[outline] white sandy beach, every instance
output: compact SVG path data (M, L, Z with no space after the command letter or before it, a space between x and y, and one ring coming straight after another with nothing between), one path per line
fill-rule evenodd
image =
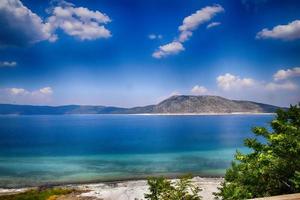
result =
M78 199L90 199L113 200L140 200L144 199L144 193L147 193L148 188L146 180L135 180L133 181L127 181L111 183L106 183L84 184L74 184L62 186L63 187L76 189L81 190L86 192L79 194ZM199 194L206 200L214 200L213 192L218 192L217 188L223 180L222 178L209 178L195 177L192 179L195 184L199 186L202 190ZM22 192L26 191L26 188L22 189L0 189L0 195Z
M94 197L105 200L133 200L137 199L139 200L144 199L144 193L147 193L148 188L146 180L138 180L136 181L131 181L121 182L113 184L99 183L101 184L89 184L76 186L75 188L83 190L90 190L89 192L83 193L82 192L81 196L88 197ZM214 200L213 192L218 192L217 188L220 184L223 179L221 178L207 178L195 177L192 179L195 184L199 186L202 190L200 194L206 200Z

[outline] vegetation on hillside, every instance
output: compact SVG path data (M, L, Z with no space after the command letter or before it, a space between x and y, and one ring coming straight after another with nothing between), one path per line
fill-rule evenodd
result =
M29 190L25 192L16 194L0 196L0 200L55 200L58 196L63 195L69 194L75 191L71 189L61 188L48 188L46 189L35 189Z
M253 131L256 136L255 138L249 138L244 141L245 145L251 149L251 152L247 154L237 152L235 156L235 160L227 171L225 177L225 181L219 191L216 195L225 200L246 199L250 198L270 196L300 192L300 105L292 106L287 111L281 110L277 111L277 116L271 123L272 132L265 127L257 127L253 128Z
M145 198L149 200L201 200L201 196L199 196L199 192L202 190L194 184L193 184L190 176L184 176L177 181L173 182L164 178L165 177L153 177L148 179L149 191L150 193L145 194Z

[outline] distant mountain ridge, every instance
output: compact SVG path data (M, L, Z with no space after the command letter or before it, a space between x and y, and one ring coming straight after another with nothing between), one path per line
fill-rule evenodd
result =
M21 115L51 115L74 114L190 114L213 113L272 113L281 107L248 101L232 100L217 96L204 96L182 95L176 95L171 97L170 97L155 105L151 105L140 107L126 108L107 106L72 105L60 106L42 106L24 105L4 104L0 104L0 114Z

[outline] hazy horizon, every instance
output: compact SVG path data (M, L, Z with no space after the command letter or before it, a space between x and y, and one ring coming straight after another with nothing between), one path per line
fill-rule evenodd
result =
M182 95L177 95L173 95L173 96L165 97L167 98L163 99L162 100L155 103L142 105L139 105L127 107L115 105L111 105L95 104L56 104L52 105L46 104L25 104L27 103L23 104L7 103L0 103L0 105L6 104L11 105L32 106L50 106L54 107L65 106L97 106L114 107L126 108L141 107L153 105L156 105L160 103L165 100L174 96L181 96ZM183 95L182 96L218 96L216 95ZM241 99L233 99L227 98L225 99L240 101L247 101L249 100ZM260 103L269 105L273 105L274 104L269 104L260 102L256 102L257 103ZM282 107L286 107L288 106L283 106L275 105L274 106ZM255 102L254 100L249 102ZM219 96L217 97L221 97L223 96ZM223 98L225 98L224 96Z

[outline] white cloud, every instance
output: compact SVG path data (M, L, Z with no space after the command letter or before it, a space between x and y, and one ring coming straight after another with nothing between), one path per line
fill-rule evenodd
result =
M184 31L180 33L179 38L178 40L182 43L188 40L193 34L193 32L191 31Z
M62 29L68 35L76 37L82 40L92 40L100 38L108 38L111 36L111 32L103 26L112 20L105 14L98 11L92 11L86 8L82 7L75 7L71 4L66 4L63 6L58 6L53 8L52 15L47 20L46 26L48 31L54 32L58 28ZM52 39L56 40L57 36Z
M193 14L185 18L184 17L183 24L178 28L180 32L181 32L179 36L179 41L184 42L188 40L192 35L192 31L196 30L200 25L211 20L216 14L224 11L223 7L219 5L215 5L213 6L208 6L197 11Z
M222 23L218 22L213 22L209 24L208 24L206 28L209 29L220 25Z
M44 94L52 94L53 92L52 88L50 87L45 87L40 89L39 88L39 92L43 93Z
M203 86L195 85L191 90L192 93L198 95L206 94L208 91L208 89Z
M83 7L74 7L74 5L66 2L57 6L52 9L51 14L44 22L41 17L40 17L25 6L23 4L20 0L2 0L0 3L0 22L1 26L0 47L15 46L24 46L46 40L53 42L57 40L56 30L59 28L63 30L68 35L76 37L82 40L91 40L101 38L107 38L111 36L110 31L103 26L111 21L109 17L99 11L92 11Z
M184 50L184 49L183 45L179 42L173 41L175 42L172 42L168 44L161 46L160 46L158 50L154 52L152 56L155 58L161 58L169 55L173 55L179 53L179 52Z
M7 91L12 95L52 95L53 93L53 91L51 87L43 87L45 88L41 88L37 90L31 91L29 91L23 88L6 88L6 92Z
M22 88L11 88L7 90L11 93L9 94L16 95L22 95L30 93L26 90Z
M148 37L150 40L161 39L162 39L162 35L160 34L155 35L157 34L149 34Z
M168 97L175 96L181 95L181 93L177 91L175 91L171 92L168 96L170 96Z
M41 88L37 90L32 90L32 91L22 88L12 87L14 88L9 88L1 89L0 87L0 102L3 103L8 103L27 104L46 104L50 102L52 97L53 91L51 87L47 87Z
M241 88L246 87L250 87L254 85L255 83L254 79L248 78L241 78L238 76L233 75L229 73L226 73L226 74L218 76L217 78L217 82L218 86L219 87L223 90L228 90Z
M157 50L151 55L155 58L160 58L165 57L169 55L173 55L179 53L179 52L184 50L182 43L186 41L193 35L193 31L197 29L200 25L211 20L216 14L224 11L223 7L219 5L216 5L212 6L208 6L196 11L196 12L189 16L185 17L182 24L178 27L179 33L180 31L178 38L173 40L174 41L170 43L163 46L160 46L158 50ZM176 50L166 51L166 52L160 49L163 47L175 46L176 44Z
M198 26L212 19L217 13L222 12L224 11L223 7L219 5L216 5L212 6L208 6L197 11L191 15L185 18L184 17L183 23L179 28L179 29L181 32L188 31L192 31L198 28Z
M239 76L230 74L231 73L227 73L219 76L216 79L217 84L219 89L216 92L216 94L222 96L233 99L239 99L248 100L267 103L270 104L288 106L286 105L298 103L300 96L300 88L298 83L287 80L281 79L281 82L275 81L271 81L267 82L263 80L259 80L252 78L240 78Z
M258 33L257 32L256 38L261 39L266 39L271 38L276 39L287 40L291 40L300 39L300 20L296 20L286 25L279 25L270 30L268 29L264 29Z
M300 67L296 67L294 68L285 70L283 69L277 71L273 76L273 77L275 81L288 79L294 77L300 77Z
M17 64L17 62L13 61L9 62L11 61L0 61L0 67L15 67Z
M294 90L298 88L298 86L294 83L290 81L280 82L282 83L270 82L266 83L264 82L255 80L251 78L241 78L238 76L233 75L229 73L224 74L226 75L221 75L217 77L217 81L218 87L225 91L235 90L240 89L244 90L247 89L252 89L264 91L265 90L271 91L284 90Z
M32 44L40 41L47 40L51 39L51 33L47 30L45 25L40 17L25 6L24 6L20 0L0 0L0 19L1 29L0 46L23 46L28 44Z
M266 84L265 88L268 90L272 91L285 90L295 90L297 89L297 85L293 83L288 81L289 82L279 83L275 83L273 82Z

